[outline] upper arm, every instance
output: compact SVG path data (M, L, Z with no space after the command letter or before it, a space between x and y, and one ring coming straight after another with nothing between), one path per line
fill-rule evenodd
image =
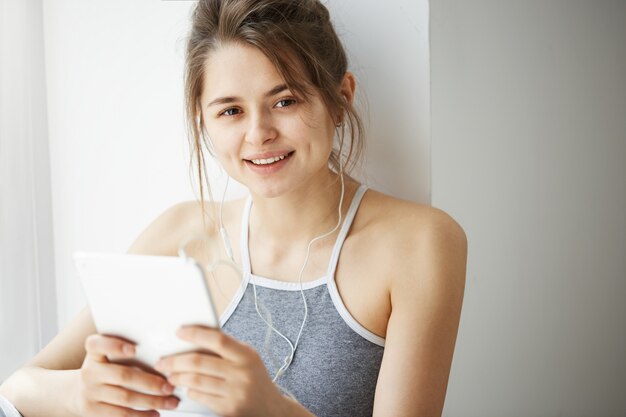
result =
M439 417L442 412L459 322L464 291L467 253L467 240L463 229L449 216L440 210L432 208L426 221L422 221L410 244L401 246L411 253L404 253L394 275L391 288L392 311L388 324L384 355L378 381L374 411L374 416L402 416Z
M85 356L84 341L90 335L96 333L96 329L88 307L85 307L75 318L52 339L26 366L34 366L49 369L77 369L81 367ZM195 202L183 202L170 207L155 219L136 239L127 251L128 253L137 254L169 256L175 256L180 239L188 233L191 226L190 215L195 214Z

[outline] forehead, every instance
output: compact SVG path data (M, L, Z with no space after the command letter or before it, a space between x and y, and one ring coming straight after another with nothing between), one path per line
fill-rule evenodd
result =
M254 47L238 43L228 43L219 47L210 53L204 64L203 99L209 100L213 97L229 95L263 94L269 89L285 82L283 78L273 64L261 51Z

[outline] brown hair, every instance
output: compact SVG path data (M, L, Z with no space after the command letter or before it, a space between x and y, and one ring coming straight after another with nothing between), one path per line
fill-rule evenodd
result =
M342 115L343 122L337 130L337 140L329 161L330 166L338 173L340 153L346 156L341 168L348 174L360 161L364 145L362 121L353 107L341 93L339 88L347 69L347 56L330 20L329 12L319 0L199 0L192 13L192 27L187 41L185 79L185 113L191 152L191 160L196 162L200 189L200 199L204 210L204 180L208 182L202 145L211 151L204 133L196 119L201 107L199 101L203 89L204 65L211 52L221 45L232 42L238 42L258 48L275 66L291 91L306 99L315 91L320 95L330 115ZM349 132L349 146L346 150L344 146L345 131Z

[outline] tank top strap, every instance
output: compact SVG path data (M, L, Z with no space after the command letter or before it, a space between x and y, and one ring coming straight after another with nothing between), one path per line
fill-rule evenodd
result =
M336 270L339 257L343 244L348 234L357 211L364 195L367 190L367 186L365 184L361 184L356 191L349 208L347 212L338 236L332 251L328 267L327 278L330 281L334 281L334 275Z
M248 195L244 208L242 215L241 225L240 242L241 253L242 269L244 276L249 276L251 273L251 269L249 251L249 221L250 213L253 201L251 195Z

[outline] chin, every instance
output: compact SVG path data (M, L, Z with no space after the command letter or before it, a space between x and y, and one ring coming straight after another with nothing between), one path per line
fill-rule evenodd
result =
M277 177L261 179L256 178L246 182L244 184L252 195L268 199L281 197L297 191L301 188L305 181L305 177L294 175L286 175L281 178Z
M259 185L247 186L251 194L256 195L260 197L269 199L279 197L285 194L289 189L286 187L273 184L272 185L266 184L264 185Z

